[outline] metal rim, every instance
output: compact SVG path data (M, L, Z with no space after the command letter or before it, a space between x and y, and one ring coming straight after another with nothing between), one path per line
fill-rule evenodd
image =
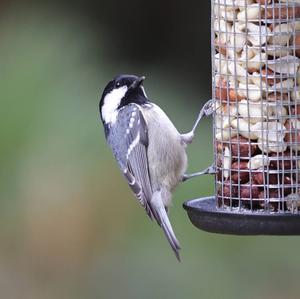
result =
M300 235L300 215L289 213L270 213L255 211L251 212L247 211L242 213L235 210L228 211L217 209L215 197L207 197L203 198L188 201L183 204L184 209L186 210L191 221L196 227L207 232L238 235Z

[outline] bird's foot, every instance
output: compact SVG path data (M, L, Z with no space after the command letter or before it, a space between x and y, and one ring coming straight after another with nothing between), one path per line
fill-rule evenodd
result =
M212 99L211 99L207 101L202 108L200 112L200 114L203 109L203 113L207 116L211 115L215 110L215 105L216 101Z
M216 174L216 168L214 164L210 166L203 170L202 171L190 174L184 174L182 180L183 182L194 177L200 176L202 175L209 174L211 175Z
M192 142L194 138L195 132L195 131L199 123L203 117L204 116L208 116L212 114L215 110L215 100L211 99L204 104L204 105L200 111L197 119L191 131L185 134L182 134L181 136L183 141L187 144L193 143Z

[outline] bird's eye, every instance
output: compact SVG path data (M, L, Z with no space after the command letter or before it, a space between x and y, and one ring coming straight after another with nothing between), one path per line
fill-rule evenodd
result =
M120 82L117 82L116 85L116 87L120 87Z

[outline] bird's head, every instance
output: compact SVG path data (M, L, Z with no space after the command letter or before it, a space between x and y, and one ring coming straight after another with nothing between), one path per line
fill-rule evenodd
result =
M103 92L99 105L100 114L102 121L106 124L113 123L116 119L119 109L131 103L135 103L140 105L144 104L148 102L148 100L143 87L142 84L145 79L145 76L139 77L132 75L118 75L112 80L107 84Z

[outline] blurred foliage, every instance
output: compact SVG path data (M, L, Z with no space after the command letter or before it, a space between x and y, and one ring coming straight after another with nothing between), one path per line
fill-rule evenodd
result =
M0 145L0 285L2 298L52 298L223 298L298 298L298 278L300 273L298 258L299 239L294 237L240 237L213 235L198 231L191 225L182 206L184 200L213 194L213 178L197 178L180 186L175 193L170 217L182 247L182 263L177 263L160 229L149 221L127 187L105 142L98 114L98 102L100 94L107 81L117 73L134 73L146 75L145 87L149 96L166 111L181 132L189 130L203 102L208 96L209 74L203 84L198 84L193 68L201 70L202 64L191 65L191 76L174 75L174 65L158 54L169 45L162 45L153 61L131 59L128 54L125 58L110 49L120 48L120 40L116 40L109 26L109 18L102 20L108 24L96 30L85 19L91 14L97 14L96 10L76 14L62 8L48 7L44 8L39 4L14 3L6 6L0 22L0 64L1 68L0 83ZM205 168L212 159L210 120L203 120L197 134L197 140L188 148L190 172ZM139 29L143 33L148 33L148 21ZM168 25L164 30L175 34ZM156 43L155 30L151 40ZM196 11L193 20L198 21ZM137 15L142 8L137 6ZM186 7L180 3L182 11ZM149 9L145 5L143 13ZM136 28L140 23L133 23Z

